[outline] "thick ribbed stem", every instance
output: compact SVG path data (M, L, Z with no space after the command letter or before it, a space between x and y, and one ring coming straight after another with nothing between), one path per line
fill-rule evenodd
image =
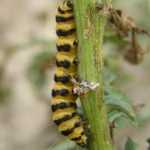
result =
M90 126L89 144L88 149L89 150L112 150L112 148L109 130L109 126L107 118L107 113L103 98L103 81L102 77L103 63L103 54L102 49L104 30L106 19L103 15L101 15L96 11L96 7L95 6L97 1L93 0L74 0L75 11L77 28L79 43L79 49L78 53L79 59L79 75L82 80L87 80L93 82L98 83L101 85L94 91L92 91L87 94L86 95L81 97L81 100L84 112ZM109 1L105 0L101 1L98 2L110 3Z

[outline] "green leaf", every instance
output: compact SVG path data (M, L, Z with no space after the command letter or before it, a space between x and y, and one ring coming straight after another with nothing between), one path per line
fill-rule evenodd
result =
M119 118L124 116L124 113L116 111L110 111L112 112L108 112L108 118L110 123L112 123L118 119Z
M54 146L50 146L48 150L75 150L76 145L75 142L73 142L69 140L66 140Z
M126 143L125 146L125 150L137 150L137 146L138 148L137 144L138 143L136 143L130 138L128 138Z
M122 93L121 92L109 87L107 87L105 91L104 98L105 102L108 107L110 112L113 111L121 112L121 113L117 114L116 113L114 117L113 115L114 118L115 116L115 118L119 116L119 117L123 115L121 114L122 113L126 114L124 115L127 116L130 120L135 121L136 116L132 107L130 103L130 102L129 98ZM115 113L111 113L113 114ZM112 118L112 115L111 117Z
M115 123L115 127L118 128L123 128L128 127L129 124L131 120L126 116L125 115L121 117L117 119L116 119ZM133 120L131 123L133 124ZM134 124L135 124L135 123L134 122Z
M79 146L74 142L70 140L66 139L68 140L62 141L62 142L52 146L50 146L48 150L86 150L86 149Z
M109 112L108 113L108 118L110 123L115 123L115 128L123 128L127 126L129 120L130 121L131 121L132 124L134 122L132 121L131 120L125 113L117 111L111 111Z

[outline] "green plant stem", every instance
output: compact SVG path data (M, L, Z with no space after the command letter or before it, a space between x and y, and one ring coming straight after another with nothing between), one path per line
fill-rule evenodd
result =
M81 100L84 112L90 126L90 130L88 150L112 150L112 146L110 137L109 126L107 118L107 113L103 98L103 81L102 77L103 63L103 59L102 46L103 40L104 30L106 19L105 17L99 14L96 10L95 5L97 1L93 0L74 0L75 11L77 28L78 32L79 46L79 52L78 50L79 58L79 75L82 80L87 80L91 82L99 83L101 85L94 91L92 91L87 94L86 95L81 97ZM110 1L105 0L101 1L98 2L110 3L108 2Z

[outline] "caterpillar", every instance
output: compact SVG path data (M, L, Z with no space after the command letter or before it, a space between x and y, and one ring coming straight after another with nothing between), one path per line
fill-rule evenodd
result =
M52 90L52 98L51 102L52 114L52 119L58 127L58 129L64 136L68 136L70 140L74 141L79 145L85 147L87 144L87 138L83 122L80 116L77 111L77 107L76 103L77 95L73 94L73 91L74 85L71 81L71 79L76 77L77 75L77 69L78 65L77 60L77 41L76 30L73 6L72 2L70 0L66 0L58 7L57 11L56 20L56 30L57 38L56 45L57 49L56 60L56 69L54 77L54 82L55 80L54 86Z

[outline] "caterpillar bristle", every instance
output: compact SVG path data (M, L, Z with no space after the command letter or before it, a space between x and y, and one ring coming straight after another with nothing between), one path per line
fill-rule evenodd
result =
M69 0L65 0L62 4L62 5L58 7L58 11L56 17L56 33L58 38L57 39L56 45L57 49L56 62L56 69L54 77L55 84L53 89L52 90L52 101L51 99L52 107L51 105L52 111L52 118L55 123L58 127L59 131L65 136L68 136L70 140L74 141L79 145L83 147L87 146L87 137L85 133L84 125L80 116L77 111L77 106L75 101L77 97L73 92L74 85L71 80L71 79L76 77L77 75L77 68L78 62L76 58L77 58L77 43L76 30L74 17L73 6L72 2Z

